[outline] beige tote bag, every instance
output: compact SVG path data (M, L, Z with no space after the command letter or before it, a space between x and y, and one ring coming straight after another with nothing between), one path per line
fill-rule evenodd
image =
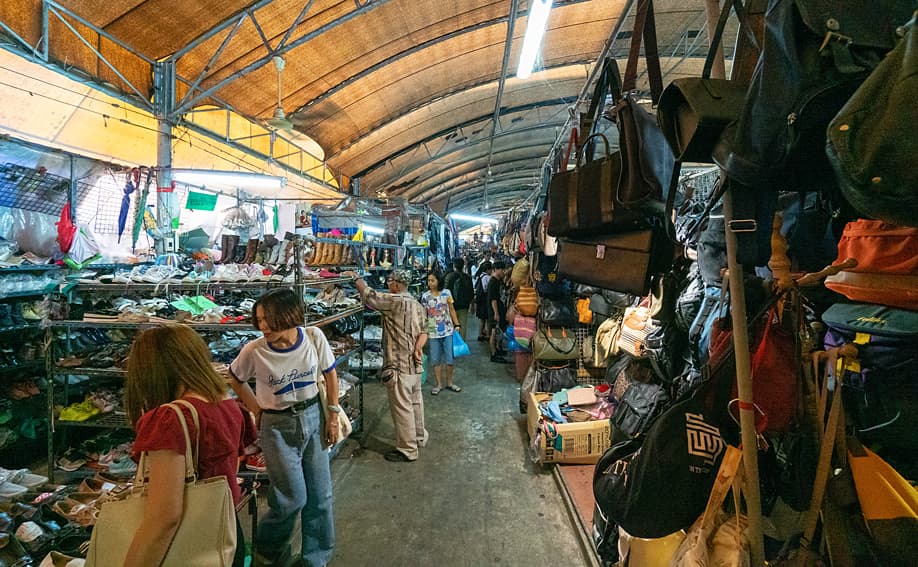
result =
M165 405L175 411L184 431L186 441L185 468L186 480L182 520L161 565L165 567L228 567L232 566L236 545L236 524L235 511L229 486L224 476L199 481L196 476L200 429L198 415L192 404L181 399ZM132 492L125 500L107 502L103 505L92 533L86 567L115 567L123 565L130 546L143 518L146 501L145 479L147 475L146 453L142 453ZM183 412L176 404L180 404L190 409L197 433L193 455L189 431Z

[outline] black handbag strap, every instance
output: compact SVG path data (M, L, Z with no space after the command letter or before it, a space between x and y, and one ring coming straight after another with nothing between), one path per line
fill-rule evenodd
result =
M637 7L628 60L624 77L621 83L621 89L623 93L634 90L636 85L638 63L642 41L644 46L648 79L650 86L652 103L655 107L663 90L663 83L656 34L655 18L652 0L639 0Z
M757 50L761 51L754 34L746 18L742 0L726 0L721 10L717 24L710 43L702 74L702 78L710 78L711 71L715 60L720 51L720 43L730 14L731 8L736 12L740 25L741 30L750 42Z

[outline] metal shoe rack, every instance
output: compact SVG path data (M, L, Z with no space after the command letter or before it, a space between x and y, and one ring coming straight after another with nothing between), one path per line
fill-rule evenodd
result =
M37 288L23 291L8 291L0 292L0 376L5 386L9 381L34 378L43 374L45 367L44 344L39 316L33 313L27 313L23 318L23 304L43 299L49 290ZM18 276L37 276L49 273L59 273L59 267L55 265L41 265L28 264L19 266L0 268L0 280ZM4 467L13 468L25 464L33 451L21 451L23 438L3 447ZM37 395L33 401L31 397L23 400L10 398L11 403L18 404L38 402ZM34 341L34 351L26 354L28 340ZM15 422L8 424L15 429ZM30 407L23 411L30 412ZM32 442L31 438L24 441Z
M65 405L70 401L70 379L64 378L61 385L55 383L54 376L80 375L87 376L92 380L110 380L123 381L127 371L118 368L60 367L55 363L61 356L73 352L71 331L81 329L119 329L131 331L155 326L162 323L150 322L133 323L125 322L104 322L73 320L49 321L46 339L45 365L48 378L48 412L50 425L48 439L48 478L54 480L58 446L65 446L65 430L75 427L127 429L131 427L123 414L111 413L84 421L68 421L58 419L55 414L55 389L60 388L60 393ZM174 284L131 283L127 284L77 284L68 286L66 300L71 303L79 294L108 295L125 295L153 297L185 292L218 296L227 291L251 290L255 291L290 285L280 282L210 282L203 284L192 283ZM306 325L323 327L344 318L356 315L360 318L360 340L355 347L337 357L336 367L346 366L349 358L363 349L363 305L358 305L311 321L307 315ZM354 423L354 432L362 430L364 406L362 379L340 400ZM201 333L244 331L253 331L249 323L189 323L189 327ZM335 283L351 282L351 278L342 277L300 282L296 285L303 290ZM55 331L64 330L62 341L55 340ZM363 371L361 367L356 376L362 377ZM60 430L60 440L55 434Z

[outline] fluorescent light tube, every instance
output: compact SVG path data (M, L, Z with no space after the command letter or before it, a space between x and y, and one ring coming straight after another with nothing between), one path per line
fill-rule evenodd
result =
M449 218L459 221L473 222L481 224L499 224L498 220L492 218L480 216L469 215L458 213L450 213Z
M172 176L175 181L201 186L214 185L227 185L241 188L264 189L280 189L286 186L286 177L274 176L251 172L222 171L216 170L171 169Z
M553 0L531 0L530 10L527 19L527 28L525 33L516 76L520 79L526 79L531 75L542 41L545 31Z
M363 224L362 228L365 233L380 235L384 235L385 231L383 228L371 225Z

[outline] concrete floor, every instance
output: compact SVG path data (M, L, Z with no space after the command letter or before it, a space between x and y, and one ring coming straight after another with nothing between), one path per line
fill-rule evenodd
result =
M415 463L389 463L382 456L392 448L393 430L384 387L376 381L365 384L365 429L358 438L349 440L331 466L335 484L337 547L331 566L338 567L379 566L429 566L452 567L564 565L588 565L576 530L551 472L528 460L524 417L518 412L518 385L512 374L512 365L495 365L488 360L486 343L470 342L472 355L456 361L455 382L463 387L461 394L447 391L431 397L429 382L425 387L425 415L431 441ZM473 326L468 333L474 338L478 330Z

